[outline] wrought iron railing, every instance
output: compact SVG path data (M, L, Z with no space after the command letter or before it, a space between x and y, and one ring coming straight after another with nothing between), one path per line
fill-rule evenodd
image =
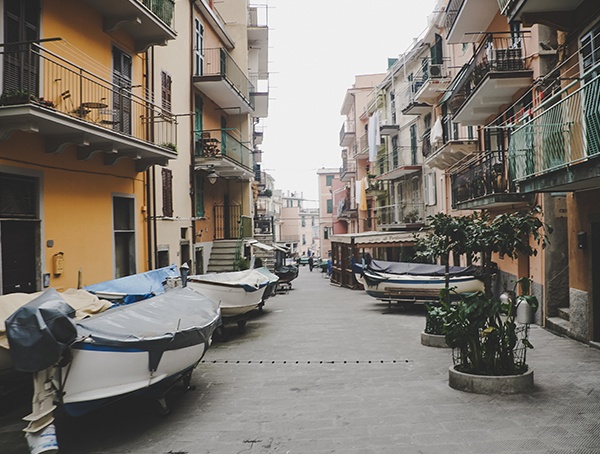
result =
M253 107L250 94L255 92L254 86L245 74L240 68L225 48L211 48L204 50L204 60L203 73L195 76L213 76L217 75L224 78L229 84L247 103Z
M167 26L172 27L172 23L174 12L175 4L174 0L142 0L142 3L156 15L160 19L164 22Z
M448 4L446 9L445 26L446 30L451 30L458 15L465 1L466 0L451 0Z
M411 224L411 223L424 222L425 216L424 203L408 202L404 202L394 205L380 206L375 208L376 217L378 225Z
M254 234L260 234L265 235L274 233L274 218L271 216L254 216Z
M503 15L508 15L508 10L517 2L514 0L497 0L498 2L499 7L500 11Z
M471 59L460 72L457 76L457 82L448 102L453 113L459 111L481 83L491 72L510 72L528 69L524 44L523 35L519 33L512 33L507 36L508 33L488 33Z
M145 141L175 151L177 142L175 117L151 101L135 94L136 87L122 78L111 82L72 63L35 43L5 44L0 53L4 67L3 92L0 98L0 105L34 104L57 113L64 114L97 127L108 129L116 133ZM110 68L106 68L106 74L110 74Z
M514 130L510 138L509 149L510 162L516 179L522 180L583 161L600 152L600 75L585 77L580 81L575 81L531 112L529 121Z
M195 143L195 156L205 158L226 157L230 160L250 170L253 168L253 161L252 150L245 145L238 139L224 129L211 130L195 131L196 138Z
M507 152L503 150L498 151L488 151L479 155L474 159L462 166L455 172L451 175L452 201L454 206L459 203L476 199L485 196L517 192L508 164L507 157Z

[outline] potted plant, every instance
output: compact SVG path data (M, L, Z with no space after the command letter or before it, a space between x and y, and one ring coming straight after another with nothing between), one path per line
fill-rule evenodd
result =
M11 105L26 104L30 102L34 98L28 90L20 89L6 89L0 96L0 105Z
M450 369L449 383L451 387L467 391L483 393L496 393L521 392L533 386L533 375L525 361L525 350L532 347L527 338L528 325L517 325L515 319L517 298L502 301L492 296L491 281L493 269L492 253L498 253L514 259L520 253L528 256L537 255L536 244L545 247L547 240L546 234L552 230L539 219L540 211L537 207L528 212L502 214L492 219L484 212L458 218L443 214L430 217L433 229L428 236L418 241L419 255L441 257L448 268L449 253L466 254L471 260L478 261L482 268L485 292L478 292L470 295L456 294L457 304L450 304L448 282L441 302L445 310L444 332L447 344L453 349L454 364ZM530 280L520 279L522 294L521 305L525 300L527 306L537 306L537 299L529 298L529 288Z
M530 324L535 322L535 314L539 306L538 300L536 296L530 294L532 279L528 277L522 277L515 282L513 290L503 292L500 297L503 302L513 302L517 322L523 324ZM521 288L521 293L516 297L516 287L520 284Z
M448 347L445 338L444 327L447 313L446 309L443 305L443 297L441 297L439 303L435 303L425 304L426 314L426 325L424 330L421 334L421 341L422 345L441 348L445 348Z

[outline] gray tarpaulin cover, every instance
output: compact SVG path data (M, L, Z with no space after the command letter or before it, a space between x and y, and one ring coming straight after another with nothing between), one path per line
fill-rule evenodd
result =
M69 306L55 289L49 289L41 295L15 311L11 316L6 319L6 332L10 347L10 352L15 370L25 372L35 372L48 368L59 361L64 351L76 337L77 332L74 322L75 310Z
M173 289L154 297L128 305L115 307L99 315L77 322L78 337L92 340L88 345L146 350L150 352L150 370L155 370L164 351L177 349L206 342L220 323L220 312L218 303L187 287ZM88 343L80 342L75 347L85 347Z
M392 262L377 260L372 260L366 267L373 271L392 274L405 275L438 276L445 276L445 265L428 264L401 262ZM452 276L477 276L479 273L477 268L472 266L467 267L451 266L449 273Z

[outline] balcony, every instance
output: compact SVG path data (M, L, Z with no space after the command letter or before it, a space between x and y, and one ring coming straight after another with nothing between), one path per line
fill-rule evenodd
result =
M235 137L225 130L213 130L195 131L197 139L195 143L195 165L197 170L214 171L220 177L227 179L237 178L247 181L254 179L252 151Z
M530 86L532 82L533 71L527 67L526 53L523 40L519 38L498 36L498 34L489 34L479 47L470 62L466 64L457 76L448 101L453 114L453 121L466 125L479 125L486 124L488 117L498 113L501 106L512 103L513 97L521 90Z
M378 230L402 230L420 228L425 224L425 212L423 203L407 202L404 201L399 204L376 207L375 212Z
M509 155L515 178L522 192L540 192L579 191L599 187L600 181L600 76L588 76L590 80L585 82L577 80L566 87L532 111L528 121L513 131L509 145Z
M416 99L416 95L420 90L423 85L423 80L420 78L409 82L408 86L404 92L404 99L400 99L401 105L401 112L405 115L422 115L431 112L432 106L424 102L420 102Z
M552 26L562 30L570 30L577 22L577 17L592 17L592 15L587 15L586 10L592 13L597 4L592 0L554 0L550 2L547 0L497 0L501 13L508 17L509 22L519 21L528 26L538 23Z
M345 182L350 182L356 175L356 168L357 168L355 160L343 160L343 164L340 168L340 181Z
M452 207L456 209L466 209L497 208L514 204L533 201L529 195L516 192L517 190L510 167L508 166L507 151L488 151L484 153L480 153L471 160L453 171L451 175Z
M84 0L88 5L102 15L104 31L109 32L119 30L133 37L135 42L135 51L139 53L143 52L153 45L166 45L167 41L176 39L177 33L173 30L174 0Z
M248 114L254 112L254 105L250 94L255 92L254 86L235 62L229 53L223 48L214 48L212 49L205 49L202 73L194 75L192 79L193 84L196 88L204 93L216 103L220 108L239 109L240 113Z
M445 40L450 44L454 44L477 41L479 38L478 32L488 30L490 24L495 16L499 11L497 0L450 0L446 9L446 15L445 28L448 32Z
M477 141L473 139L451 139L438 146L431 147L430 151L425 158L425 164L430 167L445 170L449 168L477 151Z
M268 81L262 80L260 79L258 74L254 73L250 75L250 79L253 89L253 90L250 94L250 98L254 107L253 118L264 118L268 117L269 97L269 92Z
M368 159L369 146L368 143L368 134L365 133L359 138L357 146L355 150L356 152L354 156L357 159Z
M351 120L345 120L341 128L339 133L340 141L340 146L344 147L348 147L354 143L356 136L355 125L355 121Z
M134 94L132 86L118 86L90 72L35 44L6 46L2 54L4 65L4 91L1 98L0 117L0 140L6 140L11 133L17 130L39 133L44 139L47 153L59 153L66 145L77 144L77 160L87 160L97 153L103 153L105 165L114 165L121 157L135 160L137 170L141 171L154 164L166 165L167 160L177 158L176 143L176 119L149 101Z
M258 5L248 7L248 45L250 50L254 53L258 64L255 69L264 77L268 77L268 17L268 9L266 5Z
M422 169L422 166L418 164L412 164L412 160L407 155L409 151L413 154L411 149L408 147L398 147L398 150L393 150L390 152L380 152L374 165L374 169L377 171L377 175L376 179L380 181L390 181L399 179L415 173L420 173ZM411 165L407 163L411 161Z
M450 74L445 61L440 64L432 64L430 59L427 59L422 72L420 75L421 85L414 96L414 100L419 103L435 105L449 86L451 82Z

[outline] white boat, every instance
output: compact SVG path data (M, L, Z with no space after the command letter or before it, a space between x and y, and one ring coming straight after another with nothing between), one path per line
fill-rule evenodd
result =
M190 288L180 287L135 303L117 306L97 315L78 321L73 320L73 311L55 290L51 289L13 314L6 322L12 357L15 369L26 372L39 372L55 365L54 383L58 398L67 413L73 416L82 415L114 400L137 393L148 393L159 398L178 380L189 381L192 372L204 355L214 331L220 324L220 311L217 303ZM36 327L36 320L41 326Z
M368 265L360 266L355 266L355 275L358 282L362 284L367 294L375 298L383 300L430 300L435 299L446 285L445 278L445 266L402 262L391 262L372 260ZM463 267L451 266L449 272L449 288L458 293L470 293L484 290L484 286L474 267Z
M188 286L220 304L221 314L223 318L239 316L247 313L257 308L263 303L265 292L269 287L271 278L257 270L253 269L248 270L188 276L187 281Z

